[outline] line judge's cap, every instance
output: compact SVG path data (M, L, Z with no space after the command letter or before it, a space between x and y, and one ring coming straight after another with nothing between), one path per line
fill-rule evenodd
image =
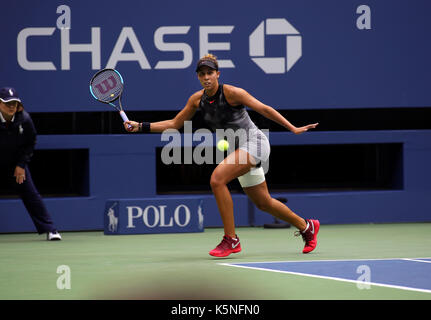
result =
M200 59L197 64L196 71L197 73L201 67L206 66L218 71L218 66L214 61L207 59Z
M21 103L21 101L16 90L14 88L10 87L4 87L0 89L0 100L4 103L12 101L17 101Z

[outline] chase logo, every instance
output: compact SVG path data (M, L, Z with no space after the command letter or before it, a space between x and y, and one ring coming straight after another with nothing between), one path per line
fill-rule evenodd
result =
M60 47L60 51L61 70L71 70L71 56L80 53L88 53L91 57L91 69L96 70L101 69L103 64L107 68L115 68L119 62L137 62L142 70L175 69L186 69L192 66L193 58L198 50L200 56L210 52L225 51L231 51L231 42L210 41L210 35L230 35L237 25L192 26L200 35L197 49L190 44L193 43L190 25L182 26L159 26L153 33L153 48L160 52L182 52L183 60L160 60L153 66L148 62L158 58L158 54L149 60L142 44L132 26L122 27L112 49L104 47L102 52L102 43L113 41L105 41L102 35L107 38L118 35L104 29L104 27L91 27L91 43L71 43L71 33L75 34L70 27L71 12L69 7L66 16L60 16L56 26L60 31L60 41L56 43ZM259 23L255 30L249 36L249 56L266 74L283 74L289 71L302 55L302 35L284 18L267 18ZM40 61L36 60L38 50L37 39L29 40L35 37L53 37L52 41L58 41L58 37L54 36L55 27L29 27L21 30L17 36L17 61L20 67L25 70L57 70L58 66L54 65L54 61L49 61L47 56ZM266 52L269 46L265 44L271 36L284 36L286 49L282 57L274 56L274 52ZM219 68L235 68L234 59L244 58L234 51L231 59L219 59ZM186 37L187 42L168 42L167 37L180 36ZM248 33L243 34L243 29L238 28L240 38L246 38ZM89 37L82 31L76 34L83 37ZM106 62L102 61L102 56L110 57ZM152 32L146 29L145 33ZM48 50L54 50L51 46Z
M267 19L261 22L255 30L249 35L249 54L252 60L267 74L282 74L288 72L299 59L302 54L302 38L300 34L286 19L282 18L283 19ZM280 57L268 57L265 53L265 42L266 36L270 36L272 35L283 35L286 39L286 56Z

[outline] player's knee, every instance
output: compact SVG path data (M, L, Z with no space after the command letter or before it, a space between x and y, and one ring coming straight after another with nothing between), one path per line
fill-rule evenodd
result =
M212 173L210 180L210 184L212 189L217 188L226 184L223 178L218 174L214 172Z
M259 210L267 212L270 211L270 210L272 206L272 198L268 197L269 198L261 198L258 200L254 201L254 202L256 206Z

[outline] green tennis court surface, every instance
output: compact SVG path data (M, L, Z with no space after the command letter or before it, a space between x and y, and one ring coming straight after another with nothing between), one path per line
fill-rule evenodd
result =
M356 299L431 299L431 292L408 290L395 286L359 286L355 281L363 275L355 269L349 273L341 264L337 264L337 277L347 272L350 281L339 281L331 277L309 276L307 269L296 263L294 272L273 272L256 268L233 267L225 264L245 265L252 262L259 266L268 262L295 261L330 261L364 259L367 266L367 261L423 258L424 266L431 256L431 223L413 223L409 224L337 225L321 225L317 250L307 255L301 254L303 243L301 238L293 236L294 229L237 228L243 250L241 253L218 259L209 256L208 252L220 242L223 230L218 228L207 228L204 233L112 236L105 236L102 231L88 232L62 232L63 242L45 242L45 237L34 234L0 234L0 299L207 299L255 299L260 300L277 299ZM411 272L403 270L402 281L410 281L420 288L424 270ZM368 267L373 283L373 268L377 276L387 271L394 273L393 266L369 262ZM310 272L316 274L327 274L318 268Z

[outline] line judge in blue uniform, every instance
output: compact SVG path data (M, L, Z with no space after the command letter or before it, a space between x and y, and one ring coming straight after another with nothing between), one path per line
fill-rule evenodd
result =
M35 226L38 233L47 235L47 240L61 240L61 236L56 229L41 197L32 180L28 165L31 159L36 141L36 131L30 115L24 109L22 103L15 89L10 87L5 87L0 89L0 184L4 187L14 190L22 200Z
M268 160L270 152L269 141L259 128L251 120L246 110L246 106L277 123L296 134L300 134L316 127L317 123L299 127L293 125L273 108L259 101L243 89L231 85L219 83L220 72L218 66L218 62L215 56L208 54L198 61L196 69L197 76L203 88L190 96L185 106L173 119L151 123L130 121L124 123L125 129L132 132L162 132L168 129L180 129L186 121L191 119L197 110L201 110L204 120L213 129L231 130L244 133L239 138L239 143L235 147L235 151L230 153L213 171L210 182L224 226L224 235L219 245L208 253L216 257L224 257L241 251L241 245L235 231L233 203L227 184L234 179L237 178L246 194L260 210L267 212L279 219L289 223L298 229L297 235L301 235L306 243L302 253L308 253L315 249L317 242L317 235L320 225L319 220L303 219L281 202L271 197L265 179L265 173L260 163ZM127 128L129 124L133 128Z

